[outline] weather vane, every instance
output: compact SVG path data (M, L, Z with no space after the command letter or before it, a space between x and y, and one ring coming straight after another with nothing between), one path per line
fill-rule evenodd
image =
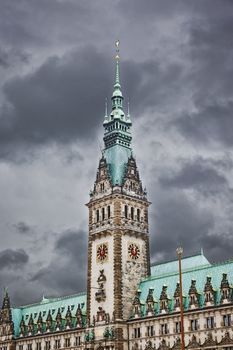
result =
M116 49L116 55L115 57L118 61L120 57L119 54L119 48L120 42L118 39L115 43Z

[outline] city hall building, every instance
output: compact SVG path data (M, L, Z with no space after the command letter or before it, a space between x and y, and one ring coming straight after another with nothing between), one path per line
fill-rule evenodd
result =
M181 322L179 273L177 260L152 265L150 259L148 217L148 211L150 204L140 179L139 172L131 147L131 119L129 113L124 112L119 70L119 57L117 52L115 82L111 101L112 106L110 115L106 111L103 124L104 128L104 149L100 160L94 185L87 205L89 212L87 291L83 293L57 298L45 298L34 304L11 308L9 293L5 291L0 317L0 350L43 350L62 349L117 350L172 349L176 350L181 348ZM183 288L182 301L184 312L184 339L186 349L233 349L233 260L211 265L201 251L198 255L182 258L182 282Z

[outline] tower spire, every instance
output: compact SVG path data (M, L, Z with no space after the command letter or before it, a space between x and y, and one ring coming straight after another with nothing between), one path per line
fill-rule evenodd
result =
M115 82L114 87L117 86L121 87L120 86L120 79L119 64L120 57L119 52L120 51L119 48L120 42L118 39L115 44L116 48L116 57L115 55L116 63L116 69Z
M104 122L104 126L107 122L108 124L108 101L106 96L105 101L105 111Z
M119 52L120 52L119 48L120 42L118 39L115 44L116 48L116 53L115 57L116 63L116 68L115 77L114 90L112 96L112 110L122 110L123 108L123 97L121 89L120 80L120 68L119 63L120 57Z

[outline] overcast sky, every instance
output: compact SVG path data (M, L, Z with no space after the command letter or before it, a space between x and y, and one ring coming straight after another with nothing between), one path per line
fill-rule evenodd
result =
M13 304L18 305L40 300L43 294L47 296L65 295L86 289L87 213L86 204L94 182L102 144L105 97L111 98L114 75L114 41L119 38L121 45L121 78L125 99L130 99L130 111L133 124L133 147L142 180L151 202L150 213L151 256L153 262L175 258L175 249L180 243L184 248L185 255L194 254L202 249L211 263L233 258L233 155L233 0L146 0L90 1L82 0L0 0L0 235L0 288L8 287Z

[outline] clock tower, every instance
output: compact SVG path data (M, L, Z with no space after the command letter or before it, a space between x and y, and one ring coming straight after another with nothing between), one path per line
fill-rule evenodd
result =
M116 69L114 88L111 100L112 107L109 115L106 110L103 124L104 128L104 147L98 168L94 187L90 194L90 200L87 205L89 209L88 265L87 300L87 316L88 324L96 326L108 323L114 324L118 323L123 324L131 315L132 300L135 295L140 280L144 278L150 274L149 242L148 229L148 211L149 203L146 196L146 192L142 186L136 162L131 147L131 120L129 112L125 113L123 107L123 97L120 82L119 47L119 42L117 42ZM117 349L124 349L123 342L124 334L123 327L118 327L114 339L121 339L122 345L118 344Z

